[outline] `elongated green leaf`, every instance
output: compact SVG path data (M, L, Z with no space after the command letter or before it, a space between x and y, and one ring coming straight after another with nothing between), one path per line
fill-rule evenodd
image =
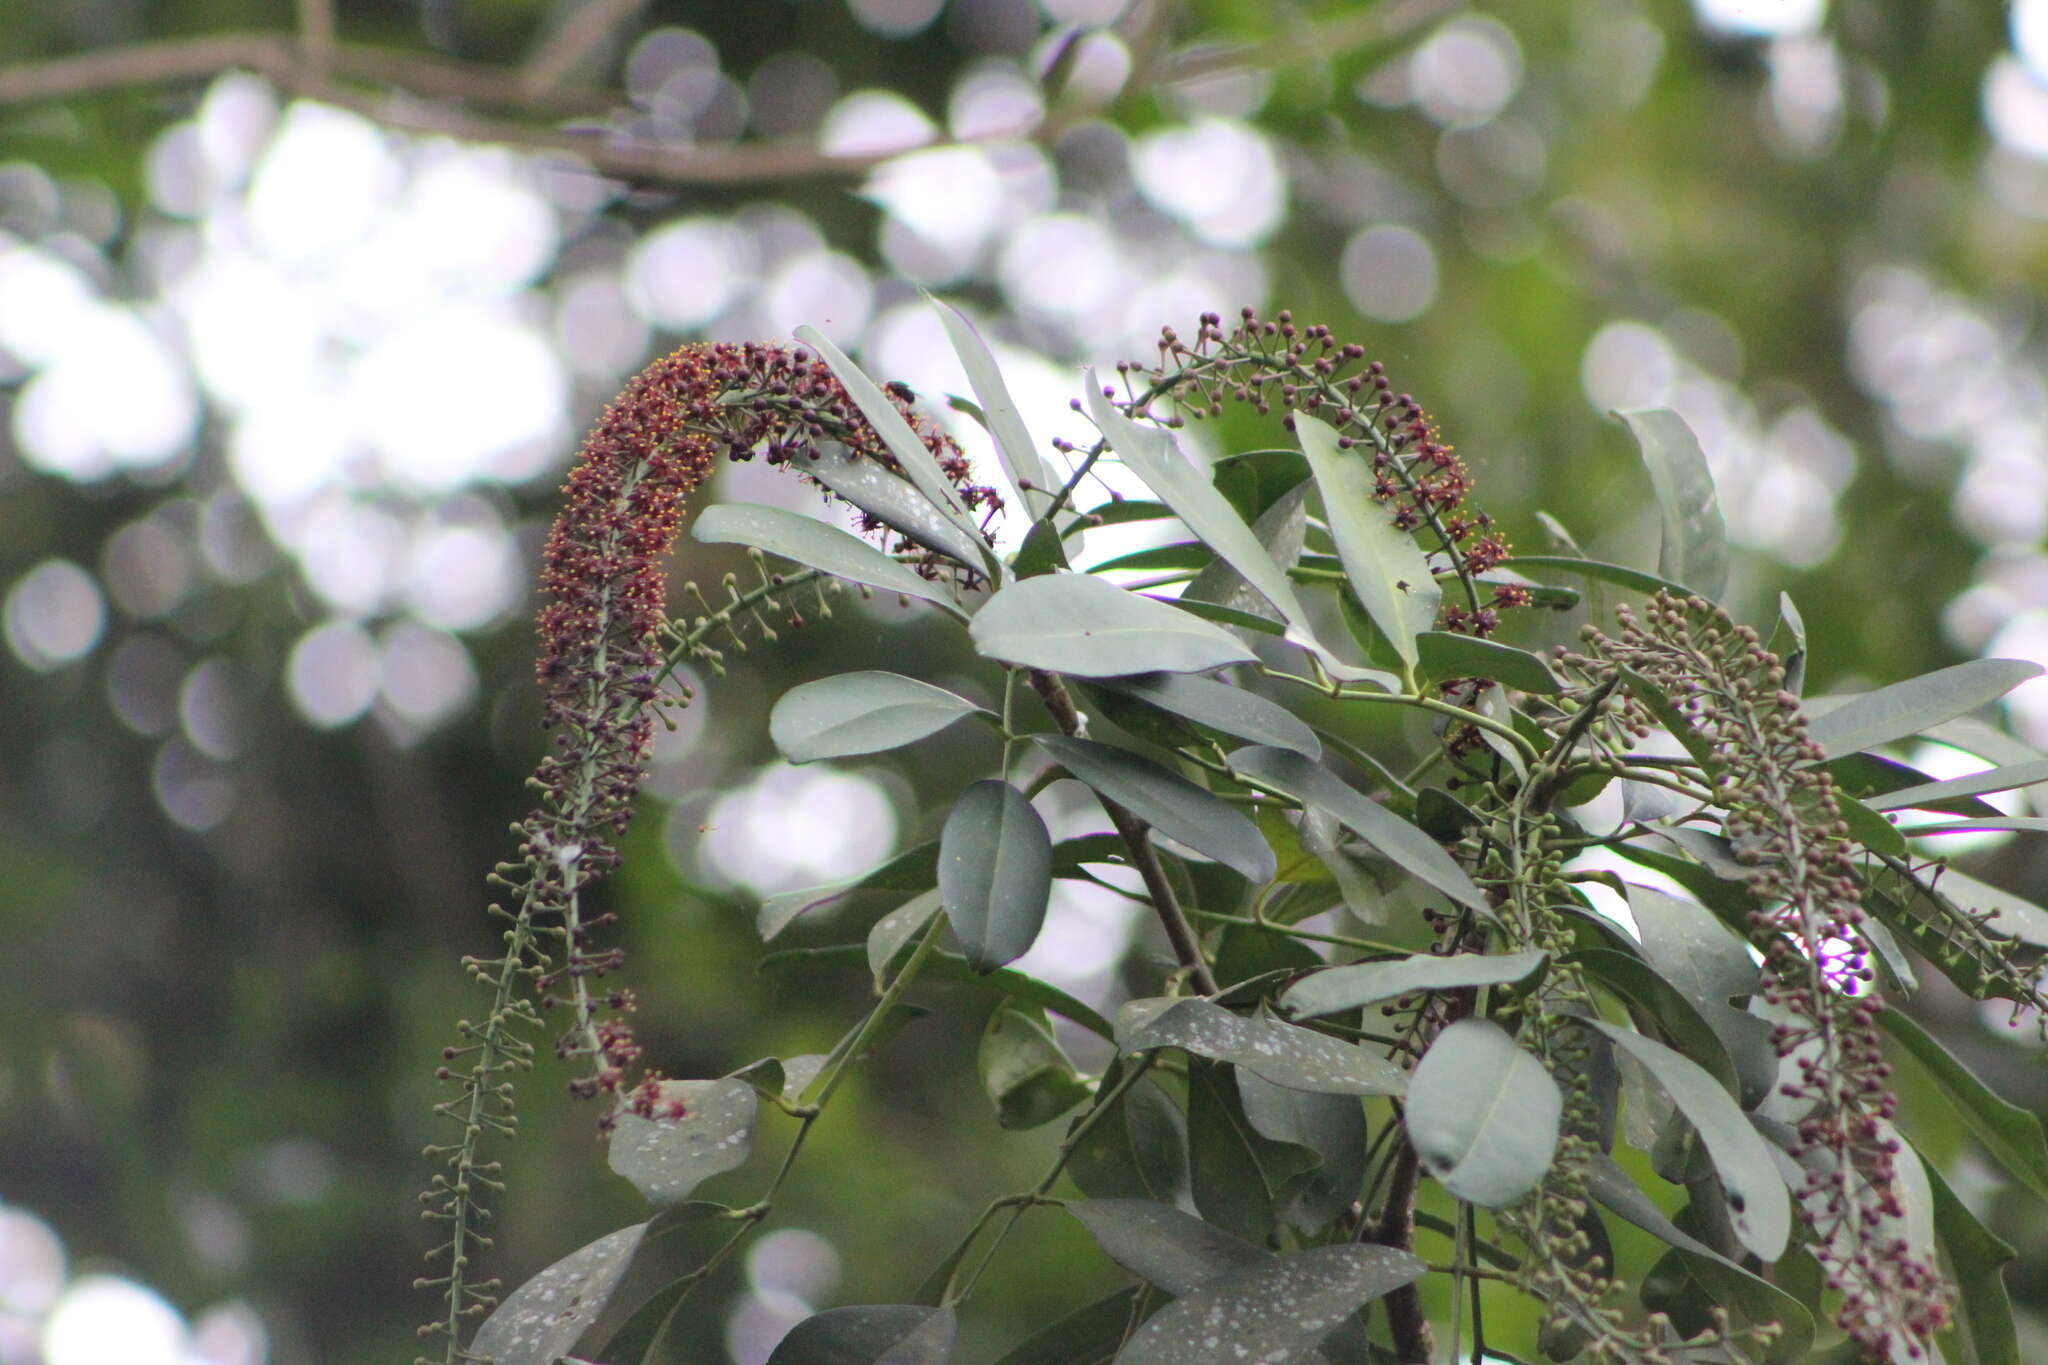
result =
M1450 632L1426 631L1416 638L1422 672L1434 680L1474 676L1491 679L1525 692L1547 696L1562 691L1562 683L1539 655L1489 640Z
M1682 596L1690 595L1690 589L1676 582L1635 568L1568 556L1518 555L1503 563L1519 571L1561 571L1630 589L1647 595L1660 591L1669 591Z
M992 1014L978 1050L977 1065L985 1092L996 1107L999 1125L1006 1129L1028 1129L1053 1120L1087 1098L1089 1092L1049 1030L1042 1010L1004 1001Z
M994 1365L1109 1365L1122 1345L1143 1287L1134 1285L1116 1291L1050 1324L1002 1356Z
M745 1164L758 1101L755 1088L741 1079L727 1078L707 1081L663 1081L660 1087L660 1104L681 1104L681 1118L648 1119L628 1111L617 1114L609 1151L610 1168L631 1181L652 1204L665 1207L686 1199L705 1179Z
M1406 1252L1383 1247L1349 1244L1312 1248L1229 1273L1197 1286L1164 1308L1135 1333L1119 1359L1120 1365L1241 1365L1255 1361L1284 1362L1301 1360L1358 1308L1422 1277L1426 1263Z
M2022 1365L2012 1307L2003 1276L2003 1267L2015 1259L2015 1250L1990 1231L1955 1193L1934 1163L1915 1151L1933 1193L1936 1234L1948 1262L1957 1295L1955 1323L1946 1339L1961 1350L1951 1357L1967 1365Z
M977 650L985 657L1087 677L1113 676L1154 671L1195 672L1256 657L1230 634L1171 606L1124 590L1086 574L1050 574L1013 582L994 595L975 616L969 630Z
M1025 953L1035 940L1045 917L1051 883L1051 843L1046 827L1027 797L1006 782L992 779L972 783L956 801L942 831L937 873L943 908L970 964L980 971L992 970Z
M1710 469L1694 433L1677 413L1664 409L1617 412L1635 437L1652 483L1662 520L1659 575L1684 583L1708 599L1718 599L1725 588L1729 565L1726 531Z
M798 917L862 889L921 891L935 885L938 850L938 841L930 841L911 848L857 878L848 881L782 893L763 900L756 921L757 932L764 942L770 941Z
M1991 769L1962 777L1919 784L1865 798L1865 804L1877 811L1936 808L1930 803L2030 787L2048 781L2048 760L2035 760Z
M1053 985L1008 967L984 973L973 968L963 956L940 950L927 957L920 978L966 984L1043 1007L1107 1039L1113 1039L1113 1026L1094 1009ZM766 954L759 961L755 970L763 972L805 967L866 970L868 950L862 945L849 944L828 947L798 949Z
M871 927L867 940L867 959L878 993L884 988L886 975L895 962L941 910L941 893L934 887L886 914Z
M1994 701L2044 670L2033 662L2011 659L1976 659L1854 697L1812 718L1808 728L1809 737L1833 758L1909 737Z
M1408 1134L1425 1169L1457 1197L1488 1208L1502 1207L1528 1193L1549 1169L1559 1139L1563 1102L1561 1092L1540 1061L1519 1047L1504 1030L1486 1020L1464 1019L1445 1029L1430 1046L1411 1079L1405 1113Z
M1417 636L1433 625L1441 594L1422 552L1410 534L1394 527L1392 514L1374 498L1372 463L1359 452L1341 452L1336 431L1307 413L1294 414L1295 429L1322 496L1325 515L1352 588L1374 622L1409 669L1418 663Z
M967 615L940 584L933 583L856 536L807 515L759 504L733 503L707 506L692 525L692 538L704 543L735 543L755 547L850 581L932 602L963 621Z
M863 1305L831 1309L801 1321L780 1341L766 1365L891 1365L943 1365L953 1334L954 1310L914 1305ZM923 1331L933 1326L937 1341ZM909 1354L897 1354L898 1347L908 1347Z
M1320 757L1322 746L1312 730L1283 706L1257 693L1204 677L1170 673L1153 673L1117 679L1103 685L1197 723L1256 744L1272 745L1314 758Z
M1034 521L1044 517L1059 486L1041 458L993 356L977 329L958 309L925 291L925 296L937 312L980 404L982 415L995 444L998 459L1027 516Z
M1177 1298L1201 1285L1233 1271L1270 1262L1273 1255L1263 1247L1175 1207L1146 1199L1106 1199L1069 1204L1066 1209L1084 1225L1106 1255L1126 1270Z
M1131 811L1161 833L1226 865L1258 886L1272 880L1278 870L1274 853L1254 823L1239 810L1192 782L1134 753L1094 741L1042 735L1033 738L1066 771L1107 799Z
M555 1263L510 1293L478 1330L470 1346L472 1353L501 1365L551 1365L574 1348L578 1340L607 1307L637 1253L649 1225L642 1223L607 1234Z
M817 479L833 492L922 547L942 554L973 570L984 571L991 557L985 557L987 547L978 534L935 505L915 486L877 461L859 456L838 442L821 441L797 454L790 466Z
M1999 1097L1914 1020L1895 1009L1885 1009L1877 1018L1883 1028L1920 1066L1951 1104L1941 1117L1960 1119L2008 1173L2037 1195L2048 1199L2048 1142L2039 1116Z
M816 349L915 486L935 505L968 529L972 527L952 485L925 444L883 391L823 334L807 324L794 329L795 339Z
M1790 1195L1767 1145L1747 1120L1726 1088L1698 1064L1675 1051L1637 1033L1593 1019L1589 1025L1602 1031L1649 1072L1696 1128L1726 1192L1732 1225L1739 1240L1766 1262L1776 1260L1785 1250L1791 1227Z
M1348 786L1332 772L1296 753L1268 746L1242 748L1229 754L1227 761L1233 772L1309 805L1323 809L1381 853L1421 881L1490 919L1494 914L1484 895L1451 856L1424 832Z
M1304 624L1305 616L1285 572L1222 493L1182 453L1168 431L1134 422L1105 399L1093 370L1087 372L1089 412L1125 465L1136 473L1203 543L1224 559L1292 625Z
M968 714L988 714L985 709L945 689L887 671L855 671L803 684L785 693L772 710L769 723L771 737L784 757L795 763L885 751L928 737Z
M1354 1095L1401 1094L1407 1081L1397 1066L1361 1047L1312 1030L1264 1018L1242 1016L1206 1000L1157 998L1129 1001L1118 1012L1117 1038L1125 1053L1172 1046L1195 1055L1244 1067L1279 1086L1320 1093Z
M1296 1018L1311 1018L1365 1006L1419 991L1435 991L1513 983L1527 979L1547 964L1548 954L1538 949L1501 956L1463 954L1447 957L1420 955L1332 967L1303 977L1281 996L1282 1009Z

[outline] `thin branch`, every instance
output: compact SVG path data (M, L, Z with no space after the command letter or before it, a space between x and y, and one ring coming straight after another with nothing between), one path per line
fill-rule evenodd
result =
M530 97L547 93L559 85L579 66L589 52L638 14L646 0L586 0L538 46L518 73L519 88Z

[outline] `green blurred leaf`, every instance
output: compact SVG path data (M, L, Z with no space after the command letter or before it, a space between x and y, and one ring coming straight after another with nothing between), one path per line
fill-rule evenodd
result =
M1808 735L1832 759L1912 736L1992 702L2044 670L2038 665L2024 660L1987 658L1972 660L1850 698L1811 716Z
M983 972L999 967L1028 951L1043 924L1051 886L1051 840L1044 824L1028 798L1007 782L989 779L973 783L957 798L942 830L937 874L943 908L971 966Z
M721 503L705 507L692 525L692 538L705 543L735 543L755 547L850 581L929 601L962 621L967 615L941 585L927 580L862 539L811 516L759 504Z
M1237 749L1226 759L1232 771L1306 804L1322 808L1379 852L1424 882L1491 920L1494 914L1484 895L1451 856L1424 832L1348 786L1332 772L1297 754L1266 745Z
M744 1080L729 1079L660 1082L660 1103L682 1103L685 1112L681 1118L651 1120L625 1110L617 1114L608 1149L610 1169L631 1181L644 1197L660 1208L685 1200L704 1180L744 1164L750 1153L750 1141L758 1103L755 1087Z
M1390 1061L1361 1047L1322 1033L1270 1019L1242 1016L1202 998L1159 998L1129 1001L1117 1013L1117 1031L1120 1048L1128 1053L1169 1046L1212 1060L1244 1066L1274 1083L1301 1090L1346 1095L1397 1095L1406 1088L1406 1077Z
M1012 582L992 597L975 616L969 628L977 651L987 657L1089 678L1157 671L1194 672L1253 659L1253 655L1230 634L1175 608L1084 574L1051 574Z
M1696 1128L1726 1192L1734 1231L1743 1244L1767 1262L1776 1260L1785 1250L1791 1227L1790 1196L1769 1150L1722 1083L1692 1060L1637 1033L1597 1020L1588 1020L1589 1025L1604 1033L1648 1071Z
M1405 1113L1408 1135L1425 1169L1458 1198L1489 1208L1499 1208L1525 1195L1548 1172L1559 1138L1563 1103L1561 1091L1540 1062L1497 1025L1482 1019L1463 1019L1442 1030L1418 1064L1409 1084Z
M1128 809L1158 832L1216 860L1259 886L1272 880L1278 868L1274 853L1249 817L1200 786L1137 754L1095 741L1040 734L1033 739L1072 776L1107 799Z
M1088 1091L1048 1027L1042 1010L1004 1001L992 1013L981 1040L977 1061L984 1091L996 1108L999 1125L1006 1129L1029 1129L1051 1121L1088 1098Z
M770 736L783 756L793 763L879 752L910 744L938 732L967 714L991 714L981 707L945 689L895 673L872 669L839 674L800 685L783 694L770 713Z
M1302 978L1281 995L1281 1009L1296 1018L1313 1018L1369 1005L1418 991L1436 991L1516 983L1527 979L1547 965L1549 955L1539 949L1498 956L1464 953L1446 957L1426 954L1330 967Z
M1295 429L1322 496L1325 517L1354 593L1406 666L1412 670L1418 660L1417 636L1433 625L1441 593L1422 552L1410 534L1394 527L1392 515L1374 496L1372 463L1363 452L1339 450L1337 432L1310 414L1296 412Z
M1359 1307L1421 1278L1427 1266L1408 1252L1381 1247L1349 1244L1313 1248L1225 1274L1179 1296L1140 1328L1119 1358L1119 1365L1242 1365L1247 1361L1292 1361L1302 1359Z
M478 1330L469 1347L475 1355L493 1360L498 1365L551 1365L574 1348L578 1340L608 1306L639 1249L649 1225L641 1223L609 1233L561 1259L511 1292Z
M1941 1117L1959 1119L2008 1173L2037 1195L2048 1199L2048 1144L2039 1115L2003 1100L1915 1021L1896 1009L1887 1008L1878 1015L1879 1024L1919 1066L1950 1104Z
M1711 600L1719 600L1726 586L1729 562L1726 531L1711 472L1696 436L1680 415L1668 409L1616 412L1636 440L1653 487L1663 523L1658 575L1687 585L1695 592Z

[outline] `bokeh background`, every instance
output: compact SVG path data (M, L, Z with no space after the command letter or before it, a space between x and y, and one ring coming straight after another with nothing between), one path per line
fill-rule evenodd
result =
M409 1360L436 1054L472 997L456 962L490 945L483 888L540 747L528 632L537 546L578 433L633 370L681 339L780 339L807 321L982 442L942 399L967 389L919 288L956 300L990 336L1039 438L1070 434L1081 365L1153 357L1158 327L1247 304L1332 324L1425 402L1479 475L1479 499L1531 550L1548 511L1602 558L1655 562L1646 488L1610 408L1671 405L1701 434L1741 553L1733 605L1763 623L1789 590L1812 632L1816 689L1853 689L1984 653L2048 660L2048 346L2048 0L1535 0L1495 4L1201 0L44 0L0 5L0 1363L234 1365ZM758 897L856 872L934 830L946 797L994 755L961 735L873 761L792 769L765 742L765 712L781 689L834 668L886 666L985 695L992 675L916 609L841 601L831 617L749 647L662 736L626 870L613 885L648 1044L672 1075L719 1075L762 1055L823 1051L860 1012L864 978L755 970ZM830 1303L903 1300L989 1196L1034 1180L1053 1136L1002 1134L971 1078L985 998L931 989L932 1017L879 1058L821 1128L771 1230L694 1299L672 1359L756 1365L791 1321ZM546 1070L531 1084L498 1226L500 1268L515 1280L639 1212ZM974 1300L965 1339L984 1355L1104 1288L1112 1272L1067 1219L1030 1218ZM1106 1005L1151 981L1154 948L1121 900L1066 890L1027 968ZM2036 1351L2048 1305L2048 1228L2002 1210L1998 1178L1939 1120L1912 1129L2022 1257L2009 1273ZM2044 1058L1992 1018L1930 989L1918 1012L2014 1099L2048 1105ZM2001 886L2048 892L2048 863L2025 835L1945 847ZM753 466L728 469L710 495L815 507L795 485ZM798 944L852 940L886 904L859 903L791 933ZM675 571L712 594L743 559L685 543ZM1283 434L1237 416L1197 438L1211 452L1281 443ZM2048 682L2008 702L2015 733L2048 747ZM744 1201L763 1178L758 1158L705 1193ZM1945 776L1982 763L1927 745L1909 756ZM1561 639L1569 623L1528 622L1523 643ZM1057 835L1091 827L1077 795Z

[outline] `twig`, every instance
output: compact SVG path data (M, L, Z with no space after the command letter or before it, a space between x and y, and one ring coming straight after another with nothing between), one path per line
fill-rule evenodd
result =
M590 51L636 15L645 6L645 0L586 0L533 51L518 74L519 87L528 96L544 94L558 86L572 73Z

